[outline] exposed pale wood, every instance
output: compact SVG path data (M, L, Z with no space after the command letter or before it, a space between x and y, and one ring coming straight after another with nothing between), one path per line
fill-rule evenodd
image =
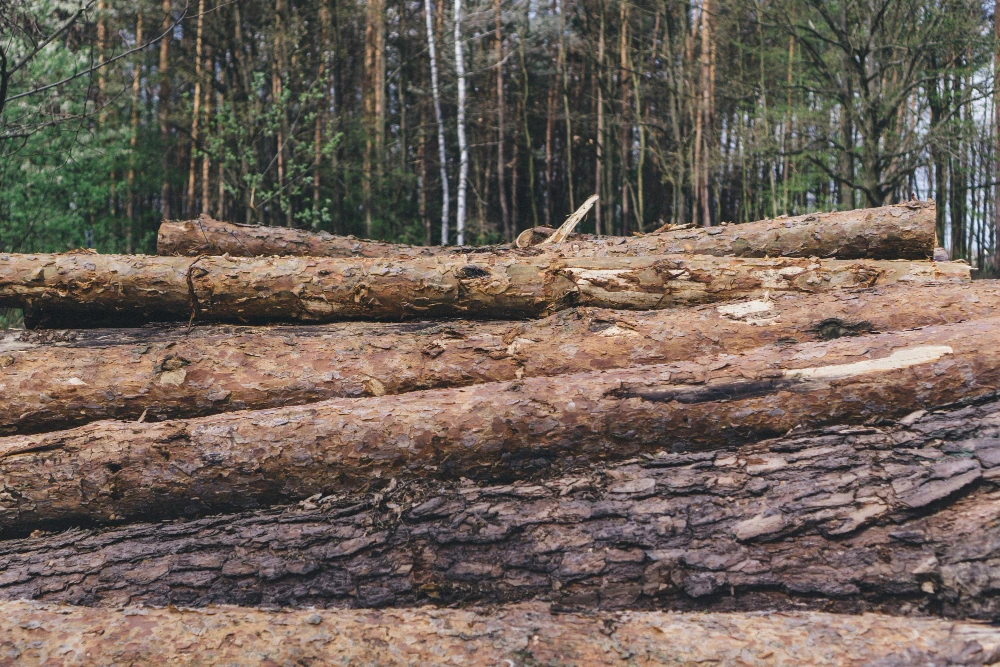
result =
M469 254L420 259L246 258L203 256L196 258L105 255L78 253L55 255L0 254L0 307L23 307L28 325L77 327L149 320L235 321L244 323L285 321L324 322L351 319L391 319L451 316L509 318L542 316L575 305L647 310L788 291L815 292L890 284L970 280L967 264L862 260L758 259L703 256L625 257L589 259L564 256L561 252L530 249L519 254Z
M676 614L652 612L553 614L542 604L511 605L489 609L455 610L418 609L371 611L268 611L226 606L207 609L99 609L13 602L0 605L0 652L18 656L20 664L117 665L325 664L396 666L454 665L669 665L700 667L710 663L799 667L803 665L982 665L999 656L1000 631L988 625L929 619L903 619L880 615L847 616L814 612L792 612L769 614Z
M221 326L208 327L164 326L128 329L10 331L0 334L0 435L57 430L104 418L135 419L144 414L151 421L307 403L340 396L358 397L560 374L693 359L700 355L734 352L777 342L802 342L977 319L1000 313L1000 287L989 280L970 284L903 286L813 294L777 293L771 299L642 312L579 308L563 311L542 320L522 322L483 322L345 323L325 325L265 327Z
M935 208L932 202L908 202L879 208L814 214L706 229L676 230L630 238L614 237L573 236L570 251L580 257L661 255L675 253L690 253L754 257L775 256L904 259L929 259L935 246ZM288 255L345 257L421 257L469 251L464 249L405 246L305 231L224 223L204 216L195 221L164 221L159 229L158 252L163 255L229 254L233 256ZM546 238L547 234L524 232L518 240L517 246L534 245Z
M764 348L661 365L490 383L468 387L407 393L354 399L333 399L309 405L156 423L96 422L73 430L0 439L0 475L6 491L0 497L0 526L20 530L55 522L176 515L183 512L249 507L361 487L378 478L468 478L493 481L519 478L581 462L620 459L664 448L707 451L778 435L796 428L887 419L958 400L990 395L1000 382L1000 318L857 338Z

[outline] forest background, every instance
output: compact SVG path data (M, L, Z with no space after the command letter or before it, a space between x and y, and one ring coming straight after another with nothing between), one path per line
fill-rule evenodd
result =
M159 221L206 214L229 221L290 226L419 244L500 242L533 225L557 225L591 193L602 197L580 230L619 235L650 231L667 222L713 225L827 210L874 206L915 198L937 200L939 236L954 258L967 258L985 274L996 273L1000 222L1000 35L993 2L946 0L0 0L0 251L40 252L92 246L100 252L153 252Z

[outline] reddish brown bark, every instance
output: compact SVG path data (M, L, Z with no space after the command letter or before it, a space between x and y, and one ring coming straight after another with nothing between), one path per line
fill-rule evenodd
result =
M785 433L794 428L889 419L920 409L991 394L1000 383L1000 356L992 353L1000 344L1000 318L898 333L777 347L647 367L575 374L359 399L333 399L311 405L155 423L98 422L69 431L0 439L1 526L22 529L52 522L175 515L187 511L250 507L361 486L376 478L458 478L504 480L578 462L619 459L663 448L711 450Z
M82 253L58 255L0 255L0 307L23 307L28 326L88 326L126 321L194 319L208 321L263 322L288 321L323 322L350 319L392 319L441 316L513 318L540 316L575 305L644 310L787 291L817 292L904 282L969 281L969 267L964 264L866 260L756 259L701 256L626 257L581 259L530 249L517 254L464 254L426 259L242 258L203 256L196 258L105 255Z
M1000 404L996 403L913 416L894 428L838 427L719 452L649 455L621 465L576 467L554 478L498 486L370 478L370 493L333 495L286 508L176 522L69 531L0 541L0 597L91 605L199 605L224 603L337 607L487 604L533 599L549 601L561 609L798 610L809 608L843 612L929 613L989 619L1000 613L996 576L1000 538L1000 438Z
M779 293L773 299L641 312L578 308L526 323L482 322L349 323L292 327L157 327L80 331L14 331L0 334L0 435L57 430L107 418L152 421L307 403L340 396L353 397L403 393L418 390L692 359L706 354L729 353L778 342L801 342L971 320L1000 313L1000 286L987 280L969 284L903 286L813 294Z
M71 665L145 665L266 664L271 665L352 664L375 665L557 665L620 666L626 654L629 665L701 666L708 664L790 666L837 664L844 666L882 664L984 665L999 654L1000 631L988 625L929 619L904 619L881 615L848 616L813 612L770 614L668 614L653 612L555 614L542 604L508 605L490 609L456 610L413 609L374 611L270 611L233 607L112 610L45 605L22 601L0 604L0 652L25 663Z
M870 209L813 214L716 228L671 231L626 239L573 235L565 251L579 257L662 255L680 253L758 257L773 256L902 259L929 259L935 246L935 208L933 203L908 202L903 204ZM163 221L158 234L158 254L165 255L227 254L234 256L289 255L343 257L424 257L466 252L470 249L405 246L314 232L228 223L203 216L195 221ZM532 238L521 243L531 245L545 239L545 233L535 233Z

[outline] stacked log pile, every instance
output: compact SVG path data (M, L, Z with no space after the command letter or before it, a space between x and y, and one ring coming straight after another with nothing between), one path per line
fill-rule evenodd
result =
M637 664L729 662L756 664L991 664L1000 660L1000 633L975 623L1000 617L995 571L1000 558L1000 341L1000 284L971 280L968 264L934 261L934 204L911 204L617 239L537 230L509 248L416 248L299 231L248 227L209 220L163 223L157 257L94 254L0 255L0 306L24 308L28 329L0 335L0 647L36 662L57 659L51 642L63 641L65 663L325 662L438 663L610 664L626 653Z

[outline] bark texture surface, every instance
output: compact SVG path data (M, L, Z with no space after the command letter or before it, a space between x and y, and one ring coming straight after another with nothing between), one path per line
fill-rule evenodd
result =
M695 256L577 259L529 248L524 255L459 255L426 259L242 258L203 256L196 258L84 254L40 255L0 255L0 306L23 307L27 326L85 326L154 320L190 320L274 323L280 321L323 322L351 319L390 319L455 316L504 319L541 316L576 305L645 310L686 304L710 302L780 291L824 292L836 289L947 280L962 282L970 279L968 264L865 260L759 259Z
M918 409L991 394L1000 384L1000 317L875 336L765 348L671 364L512 381L377 397L330 400L309 405L152 423L96 422L73 430L0 439L0 527L22 531L61 521L131 519L216 509L252 507L363 486L375 478L459 478L506 480L583 461L614 460L667 447L675 451L716 449L785 433L793 429L841 422L858 423L901 416Z
M0 332L0 434L33 433L68 428L104 418L159 421L241 410L303 404L338 397L370 396L692 359L698 356L743 350L778 342L803 342L976 319L1000 313L1000 288L990 281L977 281L969 285L902 286L812 294L779 293L768 299L643 312L580 308L563 311L541 320L522 322L485 322L343 323L327 325L267 327L228 326L58 331L45 330Z
M618 608L733 611L812 608L824 611L918 613L988 619L1000 615L1000 402L911 416L892 428L840 426L724 451L680 454L663 452L613 466L580 466L556 477L504 485L372 479L372 492L312 498L293 507L165 523L70 531L0 541L0 597L107 606L141 603L158 606L221 604L350 607L397 605L499 603L542 598L565 610Z
M881 208L810 214L795 217L710 228L697 228L664 232L635 237L598 237L574 234L566 244L566 253L584 257L629 255L635 256L686 253L751 257L834 257L842 259L929 259L935 246L935 206L929 202L908 202ZM278 227L263 227L222 222L204 216L194 221L164 221L159 228L157 252L161 255L203 255L259 256L282 255L341 257L427 257L469 252L470 248L406 246ZM534 244L544 240L548 234L541 234L519 237L519 242ZM503 252L507 247L495 247L484 251Z
M760 614L679 614L651 612L552 614L545 605L525 604L473 610L269 611L229 607L194 609L130 608L111 610L13 602L0 605L0 665L217 665L221 664L422 666L429 665L587 666L736 664L799 667L803 665L873 666L908 665L984 665L1000 658L1000 631L987 625L930 619L903 619L880 615L849 616L810 612Z

